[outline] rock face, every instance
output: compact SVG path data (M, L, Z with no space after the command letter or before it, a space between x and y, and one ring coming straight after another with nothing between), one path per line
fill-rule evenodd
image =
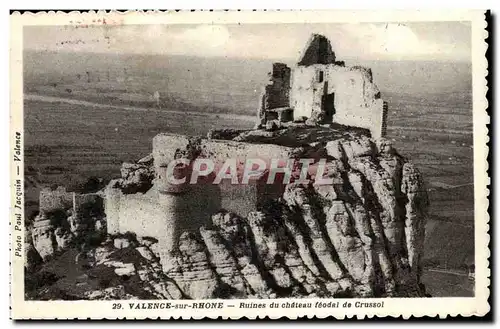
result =
M57 244L53 232L53 226L48 219L40 215L35 220L34 225L31 231L32 235L32 240L34 248L42 259L45 260L52 256L55 252Z
M43 261L37 250L35 248L33 244L33 240L32 235L29 230L26 230L25 233L24 245L25 259L25 268L29 273L29 271L33 271L36 267L38 265L42 263Z
M127 190L142 191L147 191L151 186L151 182L154 177L154 173L151 169L151 165L139 163L135 164L124 163L121 169L121 173L123 180L123 188Z
M385 139L376 144L368 138L341 139L325 145L328 160L326 176L334 181L330 185L289 183L282 196L258 211L249 213L246 219L223 211L212 216L211 226L201 228L199 234L184 233L179 241L178 252L171 261L172 266L166 273L179 287L188 298L255 298L324 296L329 297L413 297L426 295L420 281L424 231L428 199L420 174L411 163L399 155Z
M80 245L90 241L95 234L105 234L105 219L101 211L102 203L88 202L82 204L82 209L78 209L75 214L74 209L59 208L49 212L41 211L34 219L33 225L28 231L27 247L28 252L27 268L33 268L32 264L36 264L38 258L45 260L52 258L56 254L63 252L74 244ZM45 196L46 200L49 197Z
M123 163L120 171L121 173L121 178L111 181L110 185L116 188L120 188L124 194L140 193L144 193L152 187L152 182L154 178L154 171L152 166L153 162L153 157L150 155L139 160L135 163Z
M337 131L335 136L331 131L317 127L301 130L279 129L272 136L244 133L238 136L247 143L265 139L279 145L285 143L293 148L292 157L325 159L326 167L322 176L332 180L327 184L317 184L313 173L309 173L304 182L293 181L246 215L237 215L224 210L206 214L209 223L198 229L182 232L174 245L172 254L165 261L159 241L155 238L137 237L133 234L108 235L106 241L95 244L90 238L74 260L84 274L98 281L102 288L88 284L85 278L78 282L76 291L60 291L69 284L54 285L37 292L38 296L72 296L78 299L181 299L313 297L425 297L425 288L421 283L421 265L428 201L421 175L415 167L397 152L387 140L380 139L375 142L366 136L348 131ZM41 262L58 261L53 256L64 252L78 235L85 236L79 228L86 218L64 214L62 218L41 214L35 219L31 241L26 251L31 259L26 268L34 268ZM139 185L150 182L152 158L146 158L140 163L125 167L122 179L117 183L137 191ZM178 149L194 159L198 155L189 144L186 150ZM94 218L86 228L97 227Z

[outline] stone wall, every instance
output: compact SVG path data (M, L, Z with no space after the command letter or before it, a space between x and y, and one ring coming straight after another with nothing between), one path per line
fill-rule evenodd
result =
M172 230L197 230L204 223L209 219L210 213L220 210L220 197L217 190L209 185L207 186L192 185L189 189L182 193L162 193L154 188L146 193L124 194L118 189L110 188L106 190L106 196L105 207L107 219L108 233L113 234L129 232L133 232L140 236L150 236L158 239L162 238ZM171 230L166 230L167 225Z
M265 144L218 140L214 140L200 139L196 147L199 149L199 157L212 159L215 163L222 163L229 158L235 158L239 161L244 161L249 158L256 158L268 161L271 159L288 159L294 152L294 148L273 144ZM158 134L153 139L153 148L154 166L157 173L163 171L166 166L175 158L178 152L186 149L190 144L190 140L187 136L172 134ZM161 184L161 182L155 182L155 184Z
M290 80L291 70L286 64L280 63L273 63L273 68L271 73L270 82L265 88L266 101L265 102L265 109L271 109L285 107L289 107L289 102Z
M121 190L113 188L108 185L105 191L105 195L104 206L106 217L106 229L108 234L116 234L120 232L120 206L121 198L123 194Z
M144 194L140 193L132 194L123 194L120 189L108 188L106 190L105 209L107 221L107 229L109 234L113 234L129 232L133 232L140 236L150 236L158 238L163 228L163 223L164 215L159 205L157 191L151 190Z
M371 70L361 67L352 67L350 68L338 68L333 71L335 79L335 114L332 121L340 124L370 129L373 138L377 139L384 136L382 128L386 124L387 110L384 111L384 103L380 96L380 91L373 82Z
M139 236L147 236L156 238L159 242L162 264L166 264L169 257L181 234L187 231L197 231L202 226L209 222L211 214L221 210L221 199L217 186L205 185L191 185L181 193L162 193L154 187L146 193L124 194L117 188L106 188L106 194L105 207L108 233L112 234L132 232Z
M260 98L260 101L257 113L258 121L258 125L264 125L269 118L267 114L271 110L281 108L288 108L290 105L290 87L291 69L286 64L280 63L273 63L272 72L269 73L269 80L267 85L265 86Z
M251 211L255 211L263 196L270 196L275 195L272 186L252 181L247 185L232 185L230 181L224 180L217 185L207 183L203 184L186 184L176 190L166 180L165 174L166 168L171 161L179 157L186 149L190 149L200 157L212 159L216 164L217 169L227 159L236 159L241 166L249 158L257 158L268 162L272 159L287 159L292 156L293 148L272 144L257 144L241 142L203 139L194 141L185 136L172 134L159 134L153 138L153 154L156 176L153 189L157 190L157 199L146 199L146 196L136 195L117 197L122 201L116 201L116 196L109 194L107 207L111 212L118 213L118 221L116 215L110 215L107 209L108 227L120 232L131 230L152 236L159 240L161 252L160 253L162 264L166 267L172 250L176 245L179 237L185 231L197 230L202 226L208 223L211 215L222 209L230 211L244 217ZM146 228L133 226L139 224L121 224L130 213L138 213L137 209L142 205L144 211L144 203L150 203L153 209L156 204L159 211L148 211L141 217L143 222L149 222ZM152 217L160 217L161 224L151 224L158 221ZM136 203L129 198L138 198Z
M245 218L250 211L255 211L258 203L259 193L257 185L255 181L249 181L249 184L245 185L232 185L229 180L223 180L219 185L221 192L221 208L234 213Z
M60 210L67 210L73 208L73 198L74 192L67 192L64 187L59 187L54 190L46 188L40 190L39 199L39 208L40 212L48 213L53 211Z
M65 211L71 209L76 217L82 218L99 214L102 214L103 208L103 200L101 195L97 193L80 194L73 192L67 192L64 187L59 187L55 190L47 189L42 189L39 196L40 212L43 213L49 213L55 211Z
M356 108L352 110L344 112L334 115L333 121L340 124L350 126L369 129L371 133L372 138L377 139L384 136L382 127L385 125L384 120L384 106L385 102L379 99L373 102L369 108Z
M198 141L199 157L204 158L208 158L215 162L216 171L227 159L236 159L241 173L244 164L247 159L260 159L265 161L269 165L271 159L288 159L293 156L294 148L273 144L267 144L251 143L231 141L202 139ZM154 185L159 191L170 192L174 191L171 184L167 183L165 177L167 165L177 156L175 155L190 145L189 138L185 136L172 134L159 134L153 138L153 153L155 170L157 174ZM250 181L251 184L245 185L232 185L228 180L223 180L220 184L216 185L218 191L211 191L210 194L217 195L220 199L221 207L231 211L242 216L246 216L249 211L254 211L257 203L260 202L259 196L264 187L259 187L257 183ZM206 184L198 185L206 190L214 189L214 184ZM183 185L178 188L178 192L183 193L186 186Z
M310 117L312 112L315 94L314 91L318 84L316 80L316 71L320 69L316 66L299 66L294 69L292 74L291 95L291 106L294 110L294 119L302 117Z
M308 66L297 66L293 71L291 89L291 105L294 110L294 119L314 116L317 112L329 107L333 109L332 122L350 126L370 129L374 138L385 136L382 127L386 125L387 109L384 113L384 103L380 98L380 93L372 78L371 70L361 67L346 67L333 64L315 64ZM324 103L332 100L333 104ZM324 96L332 95L328 98Z
M166 271L169 264L169 260L173 252L177 248L180 236L185 232L198 232L201 227L209 224L212 215L221 209L221 200L218 186L208 185L189 185L189 189L182 193L169 193L167 194L159 193L159 202L163 214L164 222L164 228L160 233L159 240L161 264Z

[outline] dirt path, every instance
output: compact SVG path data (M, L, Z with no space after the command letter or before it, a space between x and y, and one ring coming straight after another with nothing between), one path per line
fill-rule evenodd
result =
M232 114L215 113L192 111L162 110L151 108L121 105L104 104L75 99L58 97L33 94L24 94L24 100L54 103L64 103L74 105L112 109L118 109L122 110L143 112L145 111L152 112L182 114L191 114L201 116L217 116L226 119L232 120L255 121L255 117L251 116Z
M24 94L24 100L36 101L54 103L64 103L68 104L92 107L117 109L131 111L143 111L167 113L184 114L188 113L193 115L204 116L217 116L221 118L232 120L256 121L256 117L252 116L233 114L215 113L194 111L162 110L158 109L123 105L117 105L97 103L76 99L67 98L33 94ZM439 129L423 127L391 126L387 126L389 130L398 130L417 131L428 132L445 133L463 135L472 135L472 131L449 129Z

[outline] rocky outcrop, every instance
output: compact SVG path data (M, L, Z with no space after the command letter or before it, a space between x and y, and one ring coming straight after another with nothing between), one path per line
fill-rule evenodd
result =
M143 161L140 163L123 163L121 170L121 178L118 183L123 192L127 194L141 192L145 192L151 188L154 177L154 171L152 167L152 162Z
M42 259L45 260L51 257L55 253L56 249L56 244L54 234L53 235L54 228L50 220L42 214L35 218L34 224L31 231L33 244L34 248Z
M323 144L327 156L326 177L333 179L329 185L315 185L313 179L308 183L289 183L282 196L259 211L249 213L246 219L224 211L213 215L211 225L201 228L199 233L186 233L181 236L178 253L171 261L172 267L165 273L175 281L186 296L193 298L263 298L293 296L368 297L394 296L399 297L424 296L425 292L420 282L421 262L426 214L428 200L421 176L414 166L396 152L387 140L380 140L375 143L367 137L361 136L356 138L340 139Z
M120 285L121 286L111 287L101 290L94 290L86 292L85 295L86 299L91 300L120 300L135 299L135 296L127 293L125 290L124 286Z
M91 259L93 268L106 268L112 270L114 275L118 277L118 284L105 289L102 294L96 291L88 291L84 293L88 299L136 299L140 297L149 299L153 298L162 299L181 299L185 297L174 281L167 277L163 272L159 260L150 249L150 245L139 244L137 240L133 238L121 237L113 240L109 239L101 246L86 253L85 258ZM115 241L120 241L119 248L115 247ZM141 287L129 287L135 283ZM138 292L144 295L138 297Z
M33 244L33 240L32 235L29 229L28 228L25 232L24 244L25 262L25 269L29 272L34 271L38 265L40 265L43 261L43 260Z
M153 166L153 157L151 154L135 162L131 163L127 162L123 163L120 170L121 176L120 178L111 180L108 185L108 188L113 188L120 189L124 194L143 193L147 192L152 187L155 174Z
M75 260L76 265L89 271L86 275L100 280L101 289L81 283L83 292L76 294L79 299L116 299L139 298L180 299L314 297L401 297L425 296L425 290L420 280L428 199L421 175L413 165L397 153L388 140L380 139L375 142L362 134L338 131L334 138L328 129L317 127L300 129L282 128L272 137L247 133L238 135L248 143L254 139L277 138L272 141L290 141L294 151L291 156L326 159L326 166L323 178L332 179L328 184L316 184L316 173L310 172L303 182L292 181L266 202L259 203L255 210L244 216L223 210L207 215L211 220L201 228L180 232L169 255L165 256L164 247L154 238L124 234L109 236L97 245L90 240L80 245ZM78 236L85 238L96 225L97 218L74 217L70 211L58 216L41 213L35 220L32 232L31 269L39 264L38 256L48 262L53 254L64 252ZM146 158L139 163L124 167L124 177L114 183L135 187L149 181L152 159ZM200 153L200 143L192 138L185 149L176 149L176 155L195 159Z
M82 209L78 209L76 212L72 209L58 209L48 212L42 211L34 218L33 227L26 232L30 233L28 250L34 249L29 254L34 263L39 256L44 260L50 259L56 254L64 251L69 248L74 244L82 245L91 240L94 235L101 235L105 234L105 228L102 224L105 220L102 213L96 210L103 205L100 203L89 202L91 203L84 203ZM93 211L88 211L84 208L91 208ZM94 216L96 212L100 215ZM32 268L32 266L27 267Z
M229 140L234 138L241 134L242 130L232 129L211 129L207 134L207 138L210 139L214 139Z
M209 260L205 246L200 237L193 234L185 232L181 236L179 240L178 252L174 255L170 261L170 268L165 271L168 277L172 278L186 295L194 299L201 299L223 297L225 294L224 290L230 290L231 288L223 283L214 270Z

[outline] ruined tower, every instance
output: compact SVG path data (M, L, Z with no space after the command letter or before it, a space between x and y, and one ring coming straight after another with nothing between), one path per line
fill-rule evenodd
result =
M346 67L344 61L338 61L329 40L324 36L317 34L313 34L307 43L295 67L291 68L282 63L274 63L269 83L265 88L259 107L259 127L264 127L266 122L270 120L277 120L281 122L306 120L307 124L311 125L335 123L347 126L368 129L374 139L385 136L388 107L386 103L380 99L380 92L374 83L371 69L358 66Z

